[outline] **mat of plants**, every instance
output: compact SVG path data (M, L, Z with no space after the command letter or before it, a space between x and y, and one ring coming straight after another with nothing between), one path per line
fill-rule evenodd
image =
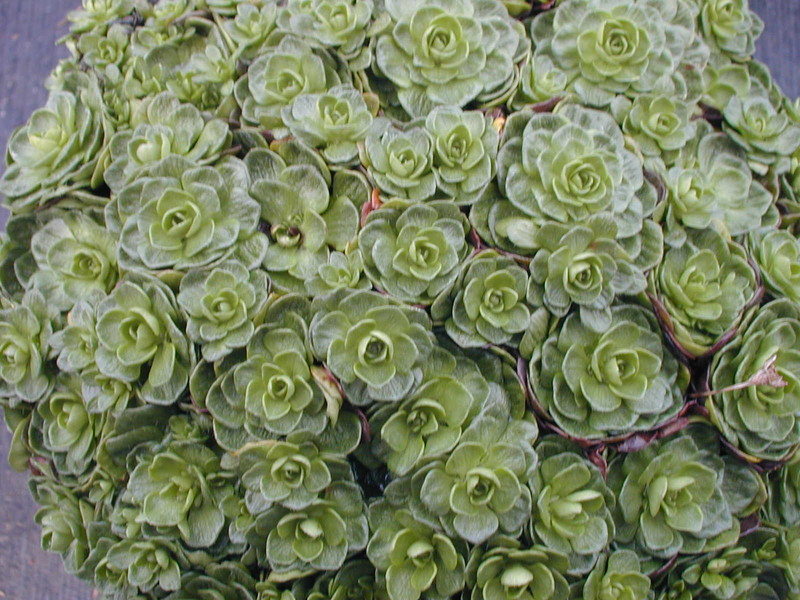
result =
M103 600L798 600L800 588L800 104L788 100L752 54L764 23L740 0L83 0L63 41L72 53L48 77L49 100L10 137L0 189L12 214L0 245L0 401L11 436L10 463L29 475L44 549L62 554L65 569L91 584Z

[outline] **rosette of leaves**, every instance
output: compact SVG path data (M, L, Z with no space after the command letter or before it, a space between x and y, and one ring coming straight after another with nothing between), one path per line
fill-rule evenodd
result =
M643 155L657 159L662 156L668 160L675 151L680 150L695 133L695 123L691 120L693 107L683 100L666 95L644 94L637 97L632 101L624 96L619 96L612 102L611 111L622 125L623 132L634 140Z
M751 57L755 51L755 42L762 32L765 25L755 12L750 9L746 0L712 0L702 4L700 15L700 25L705 36L706 43L734 60L743 61Z
M367 557L384 579L390 600L417 600L423 597L433 600L445 600L463 589L465 581L465 559L468 549L463 541L445 534L428 524L417 520L408 509L395 506L383 498L369 506L369 523L372 536L367 547Z
M95 356L97 367L102 374L115 379L139 384L138 395L143 401L155 404L172 404L180 398L187 386L189 374L195 363L194 347L186 339L184 331L185 325L173 293L166 285L155 279L144 275L127 275L98 307L96 328L99 344Z
M381 401L395 401L403 399L421 377L421 366L430 354L434 341L429 317L422 311L393 301L387 297L371 291L339 290L312 303L313 319L310 326L310 340L314 352L344 385L351 402L361 405L368 403L370 399Z
M136 180L147 167L169 156L181 156L198 166L215 162L230 145L231 135L227 125L219 119L206 120L197 108L180 102L173 93L165 92L145 100L132 118L131 129L118 132L110 141L110 163L105 171L105 180L112 192L118 192L127 184Z
M641 160L625 148L623 135L613 118L608 114L574 105L562 105L553 113L517 112L508 117L498 158L498 181L501 189L513 205L530 217L537 229L545 221L555 221L565 224L583 223L590 216L603 212L611 213L617 224L619 238L626 238L641 233L642 219L654 211L656 200L655 190L643 177Z
M348 83L332 87L321 93L306 93L296 96L291 105L283 108L281 115L284 123L292 134L307 144L320 150L326 161L335 165L346 165L355 163L358 155L357 143L364 141L373 120L373 113L367 103L363 94Z
M356 235L359 222L358 207L369 197L369 188L362 175L349 171L339 171L333 178L332 191L330 171L317 154L302 144L289 143L281 153L260 149L250 152L245 160L251 183L248 191L261 207L261 216L269 225L269 233L273 242L267 250L263 262L272 282L278 289L304 293L306 281L317 275L319 270L328 260L330 248L343 252Z
M318 571L334 571L342 567L348 557L366 548L369 533L366 512L361 490L357 484L347 481L336 481L327 487L317 500L300 510L292 510L282 507L273 507L260 515L248 534L248 538L255 547L259 564L268 565L272 570L270 579L278 582L296 579Z
M144 593L155 591L169 592L180 589L182 571L188 569L188 561L180 547L173 541L165 537L155 537L146 539L128 538L121 540L108 549L105 568L112 573L116 572L122 587L126 584Z
M104 164L100 159L103 149L113 132L104 110L97 77L90 73L70 71L51 92L46 106L34 111L28 122L13 133L8 143L6 169L0 181L0 191L5 197L4 204L17 214L30 212L50 201L72 192L81 192L92 198L87 191L102 185Z
M225 516L219 506L226 497L234 494L234 488L229 476L221 470L219 457L209 448L198 442L172 443L163 449L141 457L130 475L125 497L142 511L136 521L150 525L165 535L169 532L176 537L180 537L190 548L205 548L213 545L220 535L226 523Z
M63 311L71 309L76 302L86 299L95 290L108 293L116 282L119 275L117 267L117 244L111 233L90 218L79 213L70 213L61 218L52 219L31 237L31 252L39 269L31 277L29 284L39 289L49 303Z
M767 598L771 600L795 597L797 588L792 585L791 563L796 563L796 554L790 556L786 551L792 552L786 544L791 533L763 526L742 537L736 546L701 556L679 560L660 586L659 600L689 597L705 600L744 600L748 598Z
M700 355L706 352L727 332L739 323L745 310L753 299L757 286L756 275L749 263L744 248L711 229L690 231L686 241L680 247L667 249L662 262L650 274L650 289L662 304L669 318L669 324L674 339L684 350L693 355Z
M222 27L236 46L234 56L239 59L250 60L261 55L270 41L276 26L278 10L277 4L267 3L259 6L246 2L237 1L220 8L214 7L215 12L223 13L230 18L224 21Z
M110 65L121 66L127 58L127 50L130 40L130 28L120 24L114 24L109 27L108 31L103 34L93 33L88 33L80 37L74 47L82 56L82 61L94 68L98 72L102 72Z
M289 131L283 120L282 113L283 109L291 105L295 98L304 94L322 93L340 83L340 77L337 72L335 62L326 52L312 49L307 42L293 36L286 36L277 45L264 49L250 66L245 76L237 82L235 90L236 99L241 107L243 119L250 124L258 125L270 131L277 138L285 137ZM242 5L243 9L250 5Z
M683 95L701 82L689 76L690 70L682 67L689 65L700 71L708 58L708 49L695 37L695 20L698 10L693 4L682 0L669 0L665 3L652 0L633 2L629 0L580 0L559 5L555 10L543 13L532 21L531 38L535 48L534 57L543 55L549 57L557 67L567 73L570 78L569 90L575 93L582 102L594 106L607 106L617 94L633 96L664 89L675 95Z
M54 332L60 325L59 315L37 290L27 292L19 304L11 304L3 300L0 311L0 397L9 398L12 406L20 401L33 403L41 399L51 390L53 383L53 374L47 362L53 353L50 342Z
M498 147L499 137L497 130L493 125L491 117L475 111L462 111L452 106L439 106L430 112L425 121L425 125L433 140L433 169L438 189L460 205L472 204L485 192L495 174L495 161Z
M61 554L66 572L72 574L78 574L86 561L90 550L87 528L95 516L94 509L91 503L77 495L68 487L48 478L39 477L30 479L29 485L32 496L40 507L33 518L41 528L41 545L44 550Z
M446 2L441 0L430 1L387 1L385 8L392 20L392 26L378 38L375 50L375 65L397 88L397 96L403 108L412 117L425 116L436 106L464 106L474 100L484 103L500 100L510 93L517 80L516 64L522 61L530 45L520 23L510 18L502 2L491 0Z
M438 295L454 282L470 248L466 241L469 225L467 219L452 202L436 201L423 204L410 205L397 201L390 201L377 210L370 213L364 226L359 233L359 243L366 273L372 282L391 296L410 303L431 304Z
M63 480L84 483L88 476L87 472L95 466L97 449L110 425L104 415L89 413L82 397L81 382L79 376L63 374L57 378L53 391L40 401L32 415L28 436L34 452L52 460L57 474Z
M74 10L68 13L67 17L71 24L71 32L78 34L94 30L103 31L110 22L130 14L135 8L134 0L82 0L80 9Z
M456 536L474 544L482 543L498 532L517 537L531 517L531 484L538 458L532 447L539 430L531 417L510 421L501 405L495 405L475 418L464 432L457 446L445 457L440 457L417 470L412 477L410 506L417 519L433 523L437 518L450 537ZM386 491L386 495L407 493L408 485L402 480L396 480Z
M723 130L742 148L747 152L748 163L755 172L763 175L771 168L778 173L783 173L789 170L791 165L790 157L800 145L800 126L791 119L781 107L776 107L766 94L757 89L745 97L732 96L722 112L724 117Z
M677 553L694 554L717 550L734 544L740 535L740 519L756 511L765 498L764 484L753 470L729 457L720 456L718 444L711 428L697 426L676 435L658 441L636 452L619 455L609 466L607 483L618 499L614 513L617 544L661 558L667 558Z
M160 74L164 86L182 102L193 105L200 110L221 118L231 118L236 113L237 105L233 94L235 83L239 76L236 60L228 41L220 29L211 21L187 15L185 23L192 26L167 26L166 31L179 39L158 40L152 50L146 52L144 70L150 72L145 78ZM149 31L164 31L164 27L154 28Z
M607 486L599 469L583 457L577 447L556 436L546 436L535 448L540 461L532 478L531 487L534 503L530 527L532 538L538 540L548 548L558 551L570 557L570 574L580 574L588 572L613 539L615 530L611 512L616 500Z
M569 82L569 77L566 72L556 67L550 57L543 55L539 55L528 58L521 70L519 86L514 96L510 99L509 106L514 110L521 110L524 106L539 104L564 96Z
M759 267L762 279L770 293L776 297L783 297L791 299L796 303L800 302L800 243L791 232L784 230L775 230L762 234L751 234L749 246L753 259Z
M492 250L487 250L476 255L463 265L462 270L455 282L437 298L432 308L433 319L444 321L447 333L458 345L465 348L513 343L528 326L531 311L525 303L525 296L528 283L528 274L515 261Z
M62 328L55 332L49 340L57 359L58 370L69 373L79 372L94 365L98 341L96 329L96 306L106 296L102 293L94 291L87 300L77 302L67 315L67 321Z
M345 288L356 289L363 289L371 287L370 281L362 277L364 268L364 262L360 250L342 253L333 251L330 255L327 263L320 265L316 274L305 282L306 293L312 296L321 296L336 290Z
M247 176L244 163L234 158L227 158L215 167L197 167L183 157L171 156L152 166L147 175L125 187L105 210L110 230L120 232L120 261L123 267L135 270L187 269L211 265L228 258L239 259L250 267L259 263L267 250L268 240L258 229L258 203L247 194Z
M246 568L239 563L230 561L219 563L212 563L205 567L204 572L191 571L182 576L180 589L167 596L167 600L254 600L256 582Z
M267 298L268 280L266 273L260 270L249 271L241 262L229 261L209 270L193 270L186 274L181 281L177 302L188 316L187 325L187 335L192 341L201 345L203 357L212 362L221 359L234 349L245 346L252 336L255 329L254 320L264 307Z
M285 441L269 440L248 444L237 451L238 468L242 474L241 480L248 493L245 499L254 512L263 512L265 506L277 504L293 510L300 510L314 502L323 491L334 481L352 480L350 468L345 458L357 448L361 438L361 424L352 412L342 412L336 423L317 435L305 432L289 433Z
M611 323L605 331L597 333L588 327L576 313L569 315L558 328L548 335L541 348L535 350L530 362L530 380L533 392L544 410L567 433L578 438L599 439L657 427L676 414L683 405L683 392L688 385L689 373L663 345L657 321L650 311L636 305L621 305L611 308Z
M664 180L667 189L666 202L660 204L655 216L666 224L665 239L670 245L680 246L686 238L686 228L705 229L714 227L722 229L732 236L738 236L776 222L771 193L754 179L748 167L745 153L727 136L721 133L713 133L708 125L698 126L697 136L684 149L674 165L665 174Z
M308 600L338 600L342 598L362 598L366 600L390 600L384 585L378 582L374 566L367 560L348 560L337 573L325 573L316 580L307 597Z
M446 454L456 446L463 432L486 401L490 386L475 363L465 357L450 353L440 347L435 347L423 365L423 376L420 384L408 398L404 398L398 405L390 404L378 408L370 418L369 423L374 436L373 452L386 462L391 472L401 476L408 473L425 459Z
M230 369L217 379L208 391L206 404L214 420L214 430L217 441L225 449L236 450L246 442L267 439L297 431L322 432L328 421L323 393L312 377L311 365L313 360L305 339L305 323L297 329L281 326L273 327L263 325L257 329L247 346L246 361L232 360Z
M791 453L800 443L800 371L798 367L798 350L796 341L800 335L800 307L788 300L779 298L758 309L753 320L741 329L738 335L715 356L710 370L710 384L712 393L705 402L712 419L729 441L743 452L759 459L779 460Z
M406 199L413 201L424 201L432 197L436 191L436 181L432 170L433 156L433 141L427 130L416 121L412 121L409 126L401 128L388 119L380 117L373 122L365 141L362 162L368 169L371 176L380 190L391 197Z
M617 228L615 221L606 213L591 216L584 224L568 226L553 222L546 223L534 234L534 244L539 248L530 264L531 275L527 290L527 300L534 307L544 306L556 316L565 316L574 303L579 306L581 323L596 331L604 331L611 324L611 304L617 295L636 295L646 288L646 280L642 271L631 259L623 248L616 242Z
M554 549L539 545L524 547L519 540L496 535L485 548L479 546L472 550L467 567L468 585L471 589L470 600L514 600L520 598L535 600L566 600L570 597L569 586L565 576L569 563L565 555Z
M650 593L651 583L650 578L643 573L639 558L636 553L630 550L617 550L610 554L602 554L584 582L582 590L582 600L604 600L609 597L616 597L628 600L647 600L652 597Z
M373 0L367 0L296 0L289 0L286 8L279 13L278 24L280 28L310 40L323 47L335 49L343 58L352 59L364 54L358 65L359 69L364 69L370 64L369 47L363 48L373 11Z

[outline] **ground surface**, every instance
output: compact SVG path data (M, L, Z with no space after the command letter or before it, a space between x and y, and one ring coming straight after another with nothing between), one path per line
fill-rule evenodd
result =
M80 0L0 0L0 145L4 145L12 130L26 121L31 111L45 102L47 95L41 84L59 59L67 55L66 48L54 46L55 40L67 31L63 16ZM10 437L0 425L0 600L88 600L92 593L86 585L64 573L59 556L40 551L38 529L33 521L35 506L28 493L25 476L12 472L5 462ZM766 32L759 41L757 56L771 67L775 79L791 97L800 96L800 0L751 0L751 4L766 22ZM0 208L0 230L5 223L6 211Z

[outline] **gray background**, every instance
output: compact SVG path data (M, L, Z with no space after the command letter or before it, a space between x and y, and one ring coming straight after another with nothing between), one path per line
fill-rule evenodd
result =
M54 47L55 40L67 32L65 15L79 0L0 0L0 144L4 144L13 129L25 122L31 111L47 100L42 83L59 58L68 56L65 47ZM11 471L5 462L10 437L0 425L0 547L0 600L89 600L92 592L86 585L64 573L59 556L45 553L40 549L38 529L33 522L35 507L28 493L25 476ZM766 30L759 42L757 56L771 67L775 79L788 95L795 97L800 96L800 79L798 67L800 60L800 0L751 0L751 5L766 22ZM5 223L6 213L1 208L0 226Z

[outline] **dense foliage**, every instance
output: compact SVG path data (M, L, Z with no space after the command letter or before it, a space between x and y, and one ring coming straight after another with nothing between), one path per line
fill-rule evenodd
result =
M790 102L752 55L764 25L743 0L83 0L63 41L73 53L48 78L49 101L10 137L0 190L12 215L0 240L0 406L11 434L10 464L30 477L44 549L62 554L66 570L90 583L107 600L799 600L800 591L800 104Z

